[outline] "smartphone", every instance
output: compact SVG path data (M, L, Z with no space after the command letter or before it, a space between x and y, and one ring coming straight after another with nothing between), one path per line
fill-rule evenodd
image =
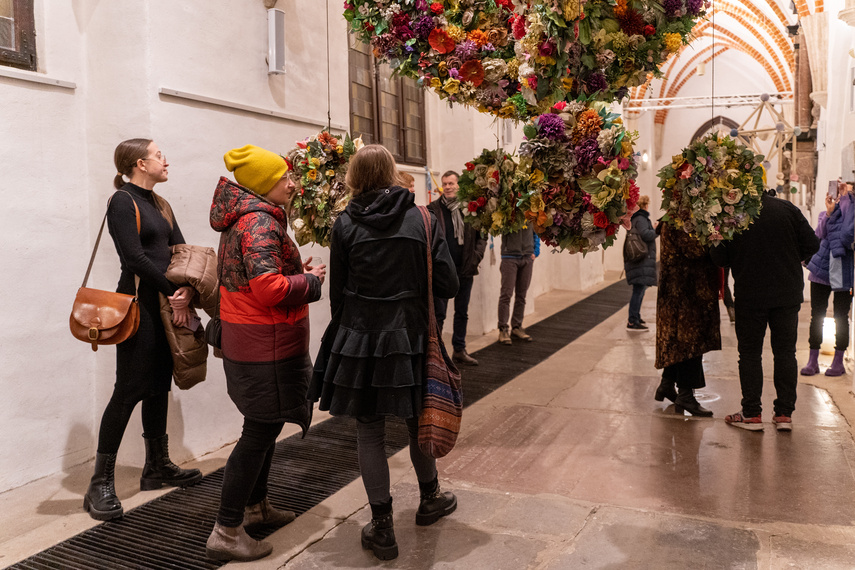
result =
M838 195L839 180L829 181L828 196L833 199L837 199Z
M201 318L197 315L191 313L189 322L186 328L190 329L190 330L195 332L201 325Z

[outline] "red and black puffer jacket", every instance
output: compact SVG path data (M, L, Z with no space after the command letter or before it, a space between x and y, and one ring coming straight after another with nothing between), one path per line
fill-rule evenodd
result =
M222 324L222 351L229 395L243 416L262 422L284 421L299 424L306 432L311 419L311 407L305 399L312 367L309 355L309 326L308 303L320 299L321 281L314 275L303 272L302 260L296 245L287 234L287 218L283 209L260 198L247 189L223 177L216 188L210 213L210 226L221 234L218 257L220 280L220 316Z

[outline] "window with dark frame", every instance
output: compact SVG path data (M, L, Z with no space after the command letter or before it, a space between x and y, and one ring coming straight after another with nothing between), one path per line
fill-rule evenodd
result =
M361 136L365 144L382 144L390 151L399 163L422 166L426 165L425 113L424 92L415 80L393 76L389 66L376 61L369 46L357 40L353 35L349 33L349 66L351 121L351 134L355 137Z
M33 71L37 69L34 17L34 0L0 0L0 65L14 67Z

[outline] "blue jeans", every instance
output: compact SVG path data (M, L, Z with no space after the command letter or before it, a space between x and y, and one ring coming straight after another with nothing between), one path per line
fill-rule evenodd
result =
M452 343L454 351L461 351L465 350L466 344L466 336L468 321L468 309L474 278L473 276L464 277L459 275L459 287L457 295L454 298L454 313ZM435 315L441 332L447 313L448 299L443 299L434 297Z
M633 290L629 306L628 322L631 324L640 324L641 318L640 313L640 309L643 299L645 291L648 286L637 284L632 284Z

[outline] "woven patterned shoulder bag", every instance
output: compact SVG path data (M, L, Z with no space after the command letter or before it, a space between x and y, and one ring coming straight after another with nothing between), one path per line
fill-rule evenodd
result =
M418 442L421 451L430 457L442 458L454 448L460 428L462 416L462 388L460 372L449 356L444 346L435 316L432 286L432 265L430 213L426 207L418 206L424 220L427 242L428 296L429 332L425 360L425 376L423 406L419 419Z

